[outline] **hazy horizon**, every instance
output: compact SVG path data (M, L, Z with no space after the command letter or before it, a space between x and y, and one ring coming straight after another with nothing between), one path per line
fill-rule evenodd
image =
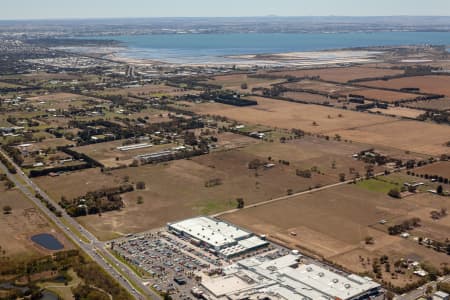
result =
M391 1L387 0L365 1L363 5L359 0L344 0L340 1L326 0L317 0L313 2L298 0L280 0L276 2L272 0L249 0L243 1L237 0L219 1L197 0L186 1L180 0L167 0L163 3L159 2L140 0L131 0L126 3L119 1L96 0L92 1L84 0L73 2L50 0L33 1L29 0L17 0L9 3L3 3L0 13L0 20L20 20L107 19L176 18L200 18L205 17L212 18L235 17L262 17L274 15L280 17L325 17L329 16L348 17L389 17L404 16L419 17L434 16L445 17L450 16L450 2L446 0L432 0L425 2L421 0L401 0Z
M0 21L51 21L56 20L54 21L89 20L140 20L163 19L239 19L276 18L355 18L353 19L364 18L368 19L373 18L393 18L397 17L404 18L450 18L450 15L408 15L375 15L371 16L359 15L312 15L308 16L294 15L290 16L286 15L271 15L249 16L161 16L143 17L139 16L133 17L85 17L60 17L38 18L18 18L14 19L0 18Z

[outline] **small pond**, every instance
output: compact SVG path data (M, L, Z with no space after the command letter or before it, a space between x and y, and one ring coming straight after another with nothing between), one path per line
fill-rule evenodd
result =
M3 282L5 283L0 283L0 290L8 290L17 289L21 291L23 293L27 292L29 289L28 287L24 286L19 286L9 282Z
M65 247L64 246L57 238L50 234L44 233L42 234L38 234L31 237L31 240L42 247L46 249L55 251L56 250L61 250Z
M61 299L56 294L47 290L44 290L42 293L42 298L41 296L40 300L56 300Z

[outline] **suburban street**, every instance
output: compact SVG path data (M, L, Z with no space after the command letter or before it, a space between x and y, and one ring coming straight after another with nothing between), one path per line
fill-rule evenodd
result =
M427 287L430 286L434 288L432 289L436 291L437 283L444 282L450 282L450 276L444 276L439 278L438 277L438 281L430 282L408 293L403 294L394 298L397 300L415 300L425 295Z
M38 187L21 170L4 152L0 151L17 170L17 174L11 174L3 163L0 163L0 168L15 185L20 190L64 233L71 239L73 243L83 251L109 274L119 282L121 286L127 290L135 299L160 299L161 297L155 292L146 286L138 276L126 265L113 256L106 248L106 244L100 241L71 217L54 201L44 192ZM62 213L62 217L58 217L47 208L39 199L35 197L35 193L40 193L44 199L50 202ZM89 243L84 242L74 230L77 230ZM25 186L16 176L20 177L26 184ZM137 287L146 294L143 294L134 287ZM70 223L70 226L65 225Z

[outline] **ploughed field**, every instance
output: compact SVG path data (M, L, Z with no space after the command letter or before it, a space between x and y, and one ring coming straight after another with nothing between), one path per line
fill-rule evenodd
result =
M206 115L220 115L236 121L288 129L296 128L309 132L333 136L338 133L342 138L368 144L397 148L405 151L409 151L432 155L438 155L448 152L448 148L445 144L450 136L450 127L436 124L416 121L408 121L390 117L373 114L350 111L315 105L296 103L260 97L250 97L258 102L257 106L243 107L237 107L216 103L207 103L197 104L189 103L187 109Z
M450 97L450 76L446 75L426 75L428 76L423 76L407 77L385 80L372 81L364 82L364 84L369 86L386 88L395 89L399 90L403 88L419 88L421 92L433 94L441 94Z
M352 80L364 78L372 78L388 76L400 75L404 73L402 70L397 70L385 68L363 67L344 67L338 68L330 67L332 68L313 69L297 70L293 70L273 72L269 72L270 75L282 77L286 76L303 77L309 76L310 77L316 76L320 76L320 79L328 81L334 81L338 82L345 83Z

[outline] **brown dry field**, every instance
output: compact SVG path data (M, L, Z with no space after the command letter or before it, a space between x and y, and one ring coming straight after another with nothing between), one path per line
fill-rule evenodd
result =
M408 103L406 104L408 107L428 109L441 110L443 111L450 110L450 98L446 98L442 99L428 100Z
M281 96L288 98L289 98L295 101L304 101L310 103L318 104L322 104L326 102L333 104L337 103L337 100L326 97L321 95L299 92L286 92Z
M412 87L420 88L420 91L423 92L435 94L442 94L450 97L450 76L440 75L430 75L428 76L406 77L402 78L394 79L386 81L374 81L364 82L364 85L387 88L398 89Z
M67 93L49 93L51 94L37 96L29 98L27 98L27 101L35 105L39 108L46 109L50 108L61 109L67 109L70 107L76 107L80 108L87 104L86 100L91 100L96 102L96 103L100 104L105 102L105 100L100 99L87 96L83 96L75 94ZM43 104L38 102L46 102Z
M75 144L75 142L68 140L64 138L47 138L41 142L35 143L32 145L37 149L54 148L65 146L73 144Z
M339 130L334 132L348 139L378 146L389 146L395 148L424 154L435 155L440 155L449 152L448 147L444 145L450 135L450 127L441 125L416 121L401 120L396 122L390 122L382 124L376 124L363 127L343 130Z
M36 182L55 199L59 199L63 195L72 198L103 187L115 186L123 182L124 176L129 176L131 182L145 181L147 189L143 191L136 191L123 195L127 206L120 211L104 213L102 217L94 215L77 219L102 239L110 239L119 234L142 231L162 226L167 222L174 221L200 214L209 214L234 208L236 198L243 197L246 203L254 203L286 195L287 190L291 189L295 192L306 190L310 187L334 183L339 181L339 173L345 173L350 179L349 168L354 167L359 173L364 173L364 164L352 159L352 154L368 147L366 146L308 137L304 139L296 140L285 144L256 141L242 148L226 151L220 151L187 160L116 170L102 174L97 168L75 172L57 177L36 177ZM256 158L265 162L270 155L276 164L274 168L266 170L261 169L257 172L248 169L247 164ZM306 169L315 166L324 174L314 174L311 180L294 175L296 169ZM220 178L224 184L215 187L207 188L204 182L214 178ZM138 196L142 196L145 202L139 206L136 202ZM289 160L291 165L287 166L278 163L279 160ZM241 139L237 138L233 143L239 143ZM335 169L331 168L335 160Z
M395 121L395 119L375 115L342 110L333 108L315 105L295 103L279 100L270 99L261 97L248 97L258 102L258 106L240 107L216 103L190 104L189 110L202 114L221 115L240 122L255 124L288 129L296 128L315 133L326 133L338 130L385 123ZM314 126L312 122L316 122L319 126Z
M222 75L214 77L208 80L207 83L211 84L220 85L225 89L234 90L245 93L246 92L250 92L254 88L260 87L265 88L270 88L274 84L281 83L285 81L284 79L276 79L254 78L250 77L246 74L234 74L230 75ZM248 88L244 90L240 87L242 83L247 83Z
M324 93L331 94L348 95L346 94L354 93L358 88L353 87L341 84L328 83L319 81L309 80L302 80L302 81L283 84L283 86L289 89L303 89L312 90Z
M450 179L450 162L448 161L440 161L442 162L438 162L421 167L414 170L415 173L422 174L435 175Z
M448 262L448 256L419 245L414 241L388 235L385 229L377 229L373 226L383 219L387 220L386 228L397 219L420 215L424 209L436 209L444 205L444 200L439 197L426 194L419 194L400 200L395 200L381 193L373 192L351 185L346 185L289 199L224 215L221 218L249 229L259 234L265 234L271 239L292 248L296 248L334 261L355 272L365 271L360 264L358 255L348 255L348 253L363 252L365 256L379 256L385 254L399 258L414 255L439 267L441 263ZM447 220L443 219L435 223L424 220L422 230L438 231L442 235L448 234L450 227ZM375 245L365 246L364 240L365 236L372 236L375 240Z
M290 71L272 72L268 73L272 75L286 76L286 75L299 77L310 76L320 76L323 80L340 82L344 83L356 79L367 78L371 78L396 75L403 74L402 70L381 69L370 67L352 67L348 68L332 68L322 69L300 70Z
M13 260L24 260L29 258L47 255L52 252L38 246L30 239L33 235L41 233L50 233L56 236L60 242L64 244L66 249L73 247L69 241L65 238L63 234L56 230L32 203L19 191L15 189L8 191L0 190L0 202L2 206L7 205L12 206L12 213L8 215L1 213L0 218L0 246L6 251L6 255Z
M378 112L382 114L390 115L400 117L412 118L414 119L423 114L425 112L424 111L416 109L409 108L403 107L398 107L390 106L386 109L375 108L369 110L376 113Z
M375 89L367 89L361 88L363 89L356 89L352 91L351 92L351 93L363 96L368 99L379 100L379 101L388 102L392 102L410 100L414 99L418 97L418 95L399 92L390 91ZM348 94L348 93L344 95L345 96L349 95Z
M121 178L116 178L112 176L102 173L98 167L85 170L62 174L58 177L43 176L34 178L33 181L44 189L55 201L59 201L63 195L69 199L86 194L87 192L105 188L114 187L121 184L122 180Z
M288 129L295 128L301 129L307 132L326 134L332 136L339 133L343 138L367 144L371 144L377 147L389 147L403 150L432 155L439 155L448 152L448 148L444 144L450 135L450 127L417 121L408 121L379 115L349 111L327 107L314 105L295 103L258 97L250 97L258 102L257 106L246 107L242 108L216 103L190 104L189 110L202 114L220 115L241 122ZM312 122L316 122L319 126L314 126Z
M295 89L298 88L312 90L325 93L332 94L337 94L341 96L346 97L350 94L355 94L363 96L367 98L387 102L393 102L403 100L409 100L417 98L417 95L413 94L391 91L380 90L378 89L362 88L353 86L349 86L341 84L324 83L324 82L308 80L298 82L283 84L287 88L291 88Z
M99 94L112 95L121 95L126 96L129 94L137 96L146 96L157 95L155 96L164 95L177 96L187 94L194 94L198 93L197 91L187 90L180 88L173 87L162 84L147 84L149 85L138 86L140 87L118 88L111 88L103 90L98 92Z

